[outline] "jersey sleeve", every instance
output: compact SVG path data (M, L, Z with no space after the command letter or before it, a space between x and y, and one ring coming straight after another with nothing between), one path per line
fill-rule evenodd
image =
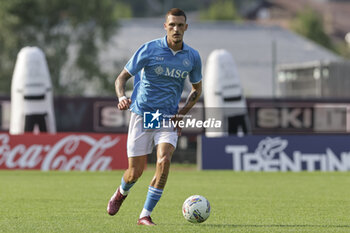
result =
M196 51L194 58L194 65L192 71L190 73L190 82L193 84L199 83L202 79L202 65L200 55Z
M148 62L148 46L149 45L145 44L141 46L135 53L125 66L124 68L131 74L129 75L135 76L138 72L142 70L142 69Z

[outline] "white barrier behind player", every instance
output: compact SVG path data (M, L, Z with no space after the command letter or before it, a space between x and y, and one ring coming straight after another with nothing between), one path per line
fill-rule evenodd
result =
M38 47L24 47L18 54L11 84L11 108L10 131L11 134L21 134L27 131L32 131L35 126L39 127L41 131L46 131L50 133L55 133L56 129L53 102L52 86L48 67L44 53Z
M212 117L223 122L223 130L220 132L206 132L206 137L215 137L224 136L230 133L237 133L237 127L240 127L239 131L247 132L246 116L247 112L245 99L243 95L242 86L238 76L236 65L230 53L223 49L219 49L213 51L209 56L206 63L205 75L203 83L204 87L204 102L206 118ZM234 129L235 132L230 132L229 126ZM231 125L238 123L238 126Z

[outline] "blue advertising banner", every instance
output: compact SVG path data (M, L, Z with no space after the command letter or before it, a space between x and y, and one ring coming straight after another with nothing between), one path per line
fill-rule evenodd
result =
M350 136L340 135L294 135L292 136L246 136L242 137L232 136L215 138L201 137L201 151L202 155L199 162L202 169L231 169L237 171L304 171L350 171Z

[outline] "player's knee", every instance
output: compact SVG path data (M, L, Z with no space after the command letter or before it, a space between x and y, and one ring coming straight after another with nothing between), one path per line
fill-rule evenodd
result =
M160 157L157 161L158 166L166 167L170 166L171 160L171 155L162 155L164 156L160 156Z
M128 181L131 182L136 182L138 178L142 175L143 171L144 170L136 169L130 169L128 173Z

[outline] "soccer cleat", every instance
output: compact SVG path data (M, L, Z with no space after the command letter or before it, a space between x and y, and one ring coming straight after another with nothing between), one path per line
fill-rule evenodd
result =
M153 222L150 216L146 216L144 217L143 217L139 219L138 220L137 225L148 225L152 226L153 225L157 225L154 223Z
M120 207L127 196L126 194L125 196L121 194L119 188L118 188L117 192L112 196L108 204L107 209L108 214L112 216L116 214L119 210Z

